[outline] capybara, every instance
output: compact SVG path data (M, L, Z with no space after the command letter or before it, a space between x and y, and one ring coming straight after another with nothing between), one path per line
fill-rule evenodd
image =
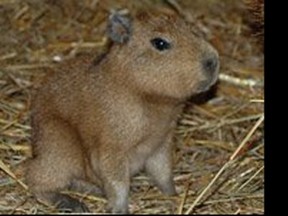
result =
M74 63L65 62L48 77L33 97L31 116L33 157L27 161L27 183L35 196L52 204L62 211L82 212L89 211L84 203L62 192L68 189L103 194L108 200L107 210L114 213L127 213L130 178L142 170L146 172L165 195L176 195L172 174L172 138L177 119L183 108L185 101L193 95L205 91L217 81L219 67L218 52L207 42L193 33L193 28L181 18L172 12L139 11L132 16L128 16L114 11L108 18L107 35L110 44L108 51L92 60L75 59Z

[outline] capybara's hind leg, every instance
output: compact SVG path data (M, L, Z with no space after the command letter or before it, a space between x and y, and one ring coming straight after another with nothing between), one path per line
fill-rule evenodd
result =
M45 122L45 130L43 130L39 127L34 128L34 133L32 137L33 143L33 151L34 158L27 162L26 179L31 191L39 198L48 202L60 210L75 212L79 212L88 211L88 208L84 204L69 196L60 193L61 191L69 188L74 178L79 178L85 176L84 170L85 170L81 148L77 134L70 126L58 120L47 122Z
M74 191L89 195L98 196L102 197L105 196L104 192L99 186L99 185L83 180L76 179L74 178L69 188L70 189L73 191Z
M36 195L38 198L42 200L47 202L54 207L60 212L65 213L69 213L73 212L74 213L89 212L89 210L87 206L83 203L76 199L69 196L70 195L63 194L56 192L44 192L46 193L36 194Z

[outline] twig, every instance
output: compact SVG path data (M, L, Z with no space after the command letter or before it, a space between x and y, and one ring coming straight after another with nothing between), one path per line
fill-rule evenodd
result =
M218 172L215 176L202 192L200 194L192 204L189 209L184 213L186 214L190 214L194 209L201 199L216 181L219 177L226 169L228 167L232 164L240 151L247 142L251 137L252 135L264 120L264 114L262 114L262 115L259 119L255 124L254 126L243 140L239 146L234 152L231 156L229 160L223 166Z
M7 144L0 144L0 149L3 150L9 150L18 151L25 152L29 152L31 151L31 147L27 145L23 145L17 144L19 145L15 144L11 145Z
M244 188L247 184L253 180L264 168L264 166L263 166L258 170L256 170L258 171L254 173L256 174L254 174L244 183L237 189L237 192Z
M263 99L251 99L250 102L253 103L264 103L265 100Z
M20 129L29 130L31 129L31 126L27 125L19 124L21 123L15 123L13 120L13 125L20 128ZM0 124L10 124L10 122L4 119L0 119Z
M227 161L229 162L225 163L223 167L222 167L211 181L201 193L192 204L189 209L185 212L186 215L191 213L200 200L206 193L211 187L218 178L224 171L232 162L233 161Z
M15 175L4 163L0 158L0 168L12 178L18 183L26 190L28 190L28 186L25 184L15 176Z
M174 9L180 14L183 15L183 11L179 4L176 0L166 0L166 3L172 7Z
M27 5L26 5L20 9L14 16L12 19L15 20L19 19L19 18L29 10L29 6Z
M222 203L233 202L238 200L242 200L246 199L244 200L250 199L261 198L261 199L265 196L262 194L257 194L255 195L245 195L244 197L244 195L240 197L240 196L223 199L211 200L209 200L204 202L203 204L208 205L216 204L218 203Z
M70 42L64 43L66 42L60 42L48 45L48 49L63 48L91 48L100 47L104 46L107 42L107 38L105 37L103 37L101 41L93 42L88 42L90 41L85 42L81 41L77 42Z
M7 70L25 70L36 69L41 68L52 67L52 64L22 64L22 65L20 64L18 65L10 65L5 67L4 69Z
M254 126L247 135L239 146L235 151L233 155L230 158L230 160L234 160L240 151L250 138L253 134L263 121L264 119L264 114L262 114L262 115L259 119L255 124Z
M13 58L18 54L16 52L12 52L12 53L5 54L1 56L0 57L0 61L6 60L12 58Z
M241 210L241 208L239 208L234 212L235 216L236 214L240 214Z
M218 141L208 140L191 140L193 143L207 146L208 147L215 147L223 149L227 151L232 151L232 147L230 147L232 143L231 141L230 143Z
M189 189L190 182L188 181L187 181L184 194L183 195L181 199L181 202L178 208L177 214L181 214L179 215L183 214L183 209L186 199Z
M258 87L262 87L264 86L263 81L259 80L251 79L243 79L236 77L231 76L226 74L220 74L219 77L220 80L223 81L228 82L228 83L240 86Z
M194 20L193 19L190 15L189 13L185 12L176 0L166 0L166 3L170 6L181 16L187 21L191 23L193 23Z
M254 114L256 115L247 116L236 119L229 119L225 120L221 119L211 123L206 123L197 127L195 125L193 121L185 120L185 124L194 126L195 127L187 128L186 131L188 132L197 131L211 128L215 128L215 127L219 128L225 125L228 125L235 124L247 121L251 121L252 120L257 119L263 115L264 114ZM179 133L181 133L181 130L178 130ZM181 129L180 125L179 128L180 129ZM182 122L183 121L179 122L182 123ZM190 123L191 121L191 125Z

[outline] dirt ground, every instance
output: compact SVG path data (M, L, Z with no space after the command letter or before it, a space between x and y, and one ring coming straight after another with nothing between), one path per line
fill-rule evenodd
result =
M195 27L198 32L217 48L220 55L221 65L219 82L213 89L197 98L188 102L184 112L181 116L175 134L176 145L174 175L178 196L168 197L161 194L156 187L152 186L143 172L132 179L129 208L131 213L198 214L264 214L264 67L263 40L259 40L254 32L251 13L242 1L220 0L178 0L144 0L140 1L114 0L0 0L0 201L0 214L43 214L57 212L53 208L42 203L34 198L26 188L23 170L23 164L27 158L31 156L30 141L31 130L29 117L31 97L31 91L38 86L47 69L55 65L83 54L95 55L104 47L106 19L111 9L126 9L133 11L139 8L160 7L167 7L176 11ZM105 212L106 199L82 194L70 194L83 200L93 213Z

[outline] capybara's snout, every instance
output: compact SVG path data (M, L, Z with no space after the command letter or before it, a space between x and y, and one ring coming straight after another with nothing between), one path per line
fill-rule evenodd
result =
M217 80L218 79L219 69L220 65L219 58L217 51L213 49L212 51L208 50L210 51L205 52L202 58L202 63L201 61L202 68L202 72L204 75L204 80L198 84L198 91L200 92L208 90Z

